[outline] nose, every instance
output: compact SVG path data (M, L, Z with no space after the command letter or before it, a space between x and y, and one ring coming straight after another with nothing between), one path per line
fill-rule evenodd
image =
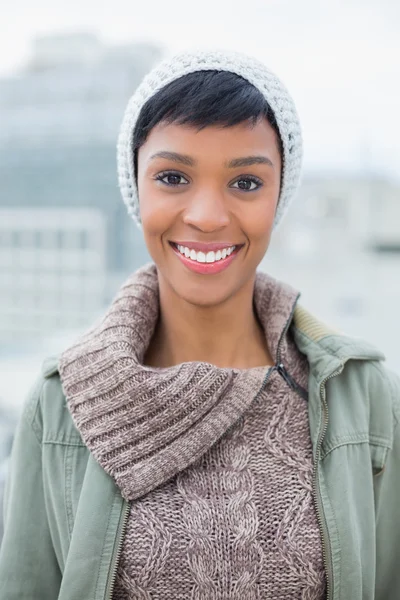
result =
M230 222L230 218L225 199L220 190L208 189L203 188L192 195L183 216L184 223L205 232L213 232L227 226Z

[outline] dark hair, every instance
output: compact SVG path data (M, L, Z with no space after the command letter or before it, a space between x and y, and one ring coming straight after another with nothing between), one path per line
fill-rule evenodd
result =
M224 127L230 127L248 120L255 125L260 118L265 117L278 134L279 146L282 155L282 146L281 139L274 114L261 92L246 79L232 72L211 70L193 72L169 83L148 100L142 108L133 133L133 146L135 161L135 172L137 172L137 151L146 140L151 130L160 122L164 122L191 125L200 129L213 125L220 125Z

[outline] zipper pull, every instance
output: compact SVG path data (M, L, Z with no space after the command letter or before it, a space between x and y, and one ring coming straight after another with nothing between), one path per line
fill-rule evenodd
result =
M276 368L279 373L283 378L289 387L299 394L303 399L308 400L308 394L306 390L301 386L291 377L286 369L282 363L279 363Z

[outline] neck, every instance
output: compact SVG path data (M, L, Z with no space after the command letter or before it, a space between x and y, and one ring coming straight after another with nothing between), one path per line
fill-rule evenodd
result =
M270 365L274 362L269 351L264 331L258 320L253 307L254 277L232 297L217 306L204 306L194 305L177 296L167 283L159 277L160 316L144 360L145 364L165 368L185 362L207 362L222 368L237 368L242 369Z

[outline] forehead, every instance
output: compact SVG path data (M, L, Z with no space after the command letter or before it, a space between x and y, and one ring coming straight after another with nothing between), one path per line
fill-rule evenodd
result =
M149 161L154 153L162 151L181 152L199 159L204 156L225 159L238 156L253 154L265 154L276 161L279 156L279 146L277 133L264 117L255 124L245 122L229 127L214 125L205 127L202 129L192 126L173 123L160 123L153 128L148 136L146 141L139 150L139 159Z

